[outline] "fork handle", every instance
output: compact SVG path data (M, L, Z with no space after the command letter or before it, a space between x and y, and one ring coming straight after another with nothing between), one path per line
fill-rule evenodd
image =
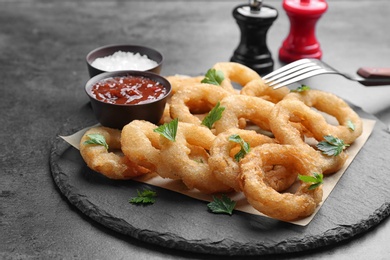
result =
M381 68L367 67L363 67L358 69L357 73L361 76L365 78L371 78L386 77L390 77L390 68Z
M364 78L366 80L361 81L360 83L366 86L375 86L386 85L390 85L390 68L384 68L366 67L362 67L358 69L357 74Z

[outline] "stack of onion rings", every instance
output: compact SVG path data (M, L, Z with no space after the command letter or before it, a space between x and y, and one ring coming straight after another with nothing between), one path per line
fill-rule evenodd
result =
M273 218L289 221L308 216L313 213L322 199L322 186L309 190L310 183L305 183L297 180L297 175L328 174L336 172L344 165L347 157L347 151L334 156L325 155L306 140L310 138L318 142L324 141L324 136L333 136L342 140L347 144L353 143L362 133L362 122L358 115L342 100L333 94L315 90L306 90L295 94L286 87L276 90L268 87L257 73L243 65L231 62L214 64L213 69L223 73L224 77L219 86L202 83L203 77L167 76L172 85L172 93L160 124L167 123L174 119L179 119L175 142L170 140L154 131L158 126L148 122L136 120L131 122L120 131L103 127L93 128L83 136L80 146L80 152L88 166L92 169L114 179L126 179L153 172L164 178L180 180L190 189L196 189L204 193L226 193L232 191L243 192L252 206L261 212ZM89 133L97 133L103 135L110 147L121 150L123 155L111 153L102 146L86 144ZM212 130L201 124L202 120L213 107L219 104L223 109L222 115L213 125ZM250 148L241 160L237 161L234 155L238 152L240 146L228 139L233 135L238 135ZM324 118L324 113L336 118L338 125L331 124ZM300 188L294 193L290 193L290 188L298 183ZM241 91L234 89L232 82L242 85ZM255 126L255 130L249 130L248 125ZM262 135L266 131L268 136Z

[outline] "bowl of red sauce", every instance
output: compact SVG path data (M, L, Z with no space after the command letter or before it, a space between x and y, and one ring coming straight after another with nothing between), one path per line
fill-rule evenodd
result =
M123 45L109 45L100 47L93 50L87 54L86 59L87 66L90 77L92 77L101 73L126 70L149 71L160 75L163 61L163 55L155 49L144 46L121 44Z
M90 99L92 108L98 122L104 126L121 129L127 124L134 120L145 120L157 124L160 120L163 114L167 100L171 92L171 86L168 80L161 76L155 73L146 71L116 71L112 72L107 72L99 74L91 78L85 85L85 90Z

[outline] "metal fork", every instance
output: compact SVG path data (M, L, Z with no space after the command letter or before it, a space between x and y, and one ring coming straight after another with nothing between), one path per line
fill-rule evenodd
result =
M274 71L263 77L263 78L267 84L275 89L292 84L311 77L322 74L337 74L345 77L350 80L356 81L366 86L371 86L390 85L390 76L385 77L367 78L359 77L350 75L346 73L342 73L338 71L322 61L315 59L311 59L307 58L305 59L301 59L286 65Z

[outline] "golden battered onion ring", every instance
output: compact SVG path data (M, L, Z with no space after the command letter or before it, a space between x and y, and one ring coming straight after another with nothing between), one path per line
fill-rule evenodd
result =
M310 132L317 141L323 141L324 136L335 134L329 126L325 119L321 114L307 106L302 102L296 99L284 99L275 105L270 117L270 124L272 132L276 138L280 143L294 145L300 148L303 152L312 153L312 161L322 167L321 168L323 173L333 173L341 168L347 158L347 154L343 152L337 156L328 156L322 155L320 151L317 151L302 140L300 130L295 127L290 121L290 117L298 118L300 119L300 123Z
M294 193L279 193L265 183L264 167L268 165L281 164L291 168L292 174L311 175L318 170L311 167L301 159L301 152L299 148L291 145L265 144L264 145L256 147L242 159L240 164L241 172L239 179L240 185L249 203L256 209L264 214L277 219L285 221L290 221L311 215L322 200L322 186L312 190L307 189L311 184L301 182L298 190Z
M237 191L240 191L239 183L237 182L237 178L239 174L240 170L238 162L234 158L231 154L231 152L238 144L228 140L231 135L237 134L246 142L250 145L251 148L266 143L272 143L276 141L271 138L261 134L259 134L252 130L231 129L221 133L217 136L212 144L210 151L209 165L212 171L216 178L225 184L233 188Z
M136 163L141 166L146 168L153 172L158 171L159 167L162 167L160 152L160 142L159 144L160 135L153 131L157 126L147 121L139 120L134 120L128 124L123 127L122 132L121 145L123 153L132 161ZM173 178L175 176L170 176Z
M177 75L173 76L169 76L165 78L170 82L171 86L171 93L174 94L179 91L185 89L192 88L190 87L194 84L202 83L201 82L204 78L204 76L188 77L190 76L180 75Z
M85 142L90 139L87 135L94 134L100 134L105 138L110 150L121 150L121 132L120 130L103 127L93 127L86 132L81 139L80 144L80 153L89 168L104 175L109 178L114 179L128 179L142 175L149 172L148 170L136 164L128 159L127 157L120 154L109 151L104 146L95 144L86 144Z
M192 123L196 125L201 125L201 120L194 114L197 113L206 113L210 111L215 105L225 97L232 94L218 86L209 84L203 84L199 83L193 85L189 88L178 92L172 96L170 103L170 113L172 118L177 118L183 122ZM190 111L196 110L194 113Z
M257 79L261 79L261 78L257 72L246 66L238 63L232 62L219 62L221 63L217 63L212 67L215 69L223 72L224 76L224 80L222 81L221 86L227 90L228 90L233 93L237 93L233 86L231 82L235 82L241 85L241 86L245 86L247 84L251 81Z
M169 140L163 137L160 138L161 146L161 157L163 161L168 163L172 175L177 173L183 182L189 189L195 188L205 193L227 192L231 190L231 187L225 185L216 178L211 171L208 162L208 156L207 152L214 140L216 138L208 128L186 123L179 122L175 142ZM200 154L202 161L198 161ZM159 171L156 172L161 175ZM193 156L195 153L195 159Z
M225 108L221 119L215 122L214 126L217 134L226 131L231 128L239 128L239 124L240 118L244 118L249 120L258 126L262 129L267 131L270 130L269 123L269 117L272 110L274 106L274 104L265 100L256 97L240 95L231 95L226 97L220 102L220 106Z
M159 122L159 124L163 124L168 123L171 121L172 121L172 119L170 115L170 100L172 99L169 99L166 104L164 109L163 114Z
M255 96L264 99L273 103L276 103L283 99L290 91L288 87L284 87L277 89L272 89L274 88L268 86L262 79L257 79L251 81L244 86L241 90L240 94L244 95L253 96Z
M297 177L298 172L294 172L294 174L291 174L291 171L288 166L277 164L273 165L268 165L263 168L265 177L264 180L268 186L279 192L284 191L291 187L295 182Z
M285 97L288 99L296 99L301 101L309 107L313 107L336 118L339 124L337 126L326 123L322 118L320 122L315 122L316 126L312 132L314 136L317 140L321 139L325 135L331 135L343 140L345 143L350 144L356 140L361 135L363 128L361 119L353 109L342 99L331 93L318 90L309 90L299 93L291 93ZM354 131L349 127L348 123L352 123L355 127ZM315 131L316 128L320 131Z

